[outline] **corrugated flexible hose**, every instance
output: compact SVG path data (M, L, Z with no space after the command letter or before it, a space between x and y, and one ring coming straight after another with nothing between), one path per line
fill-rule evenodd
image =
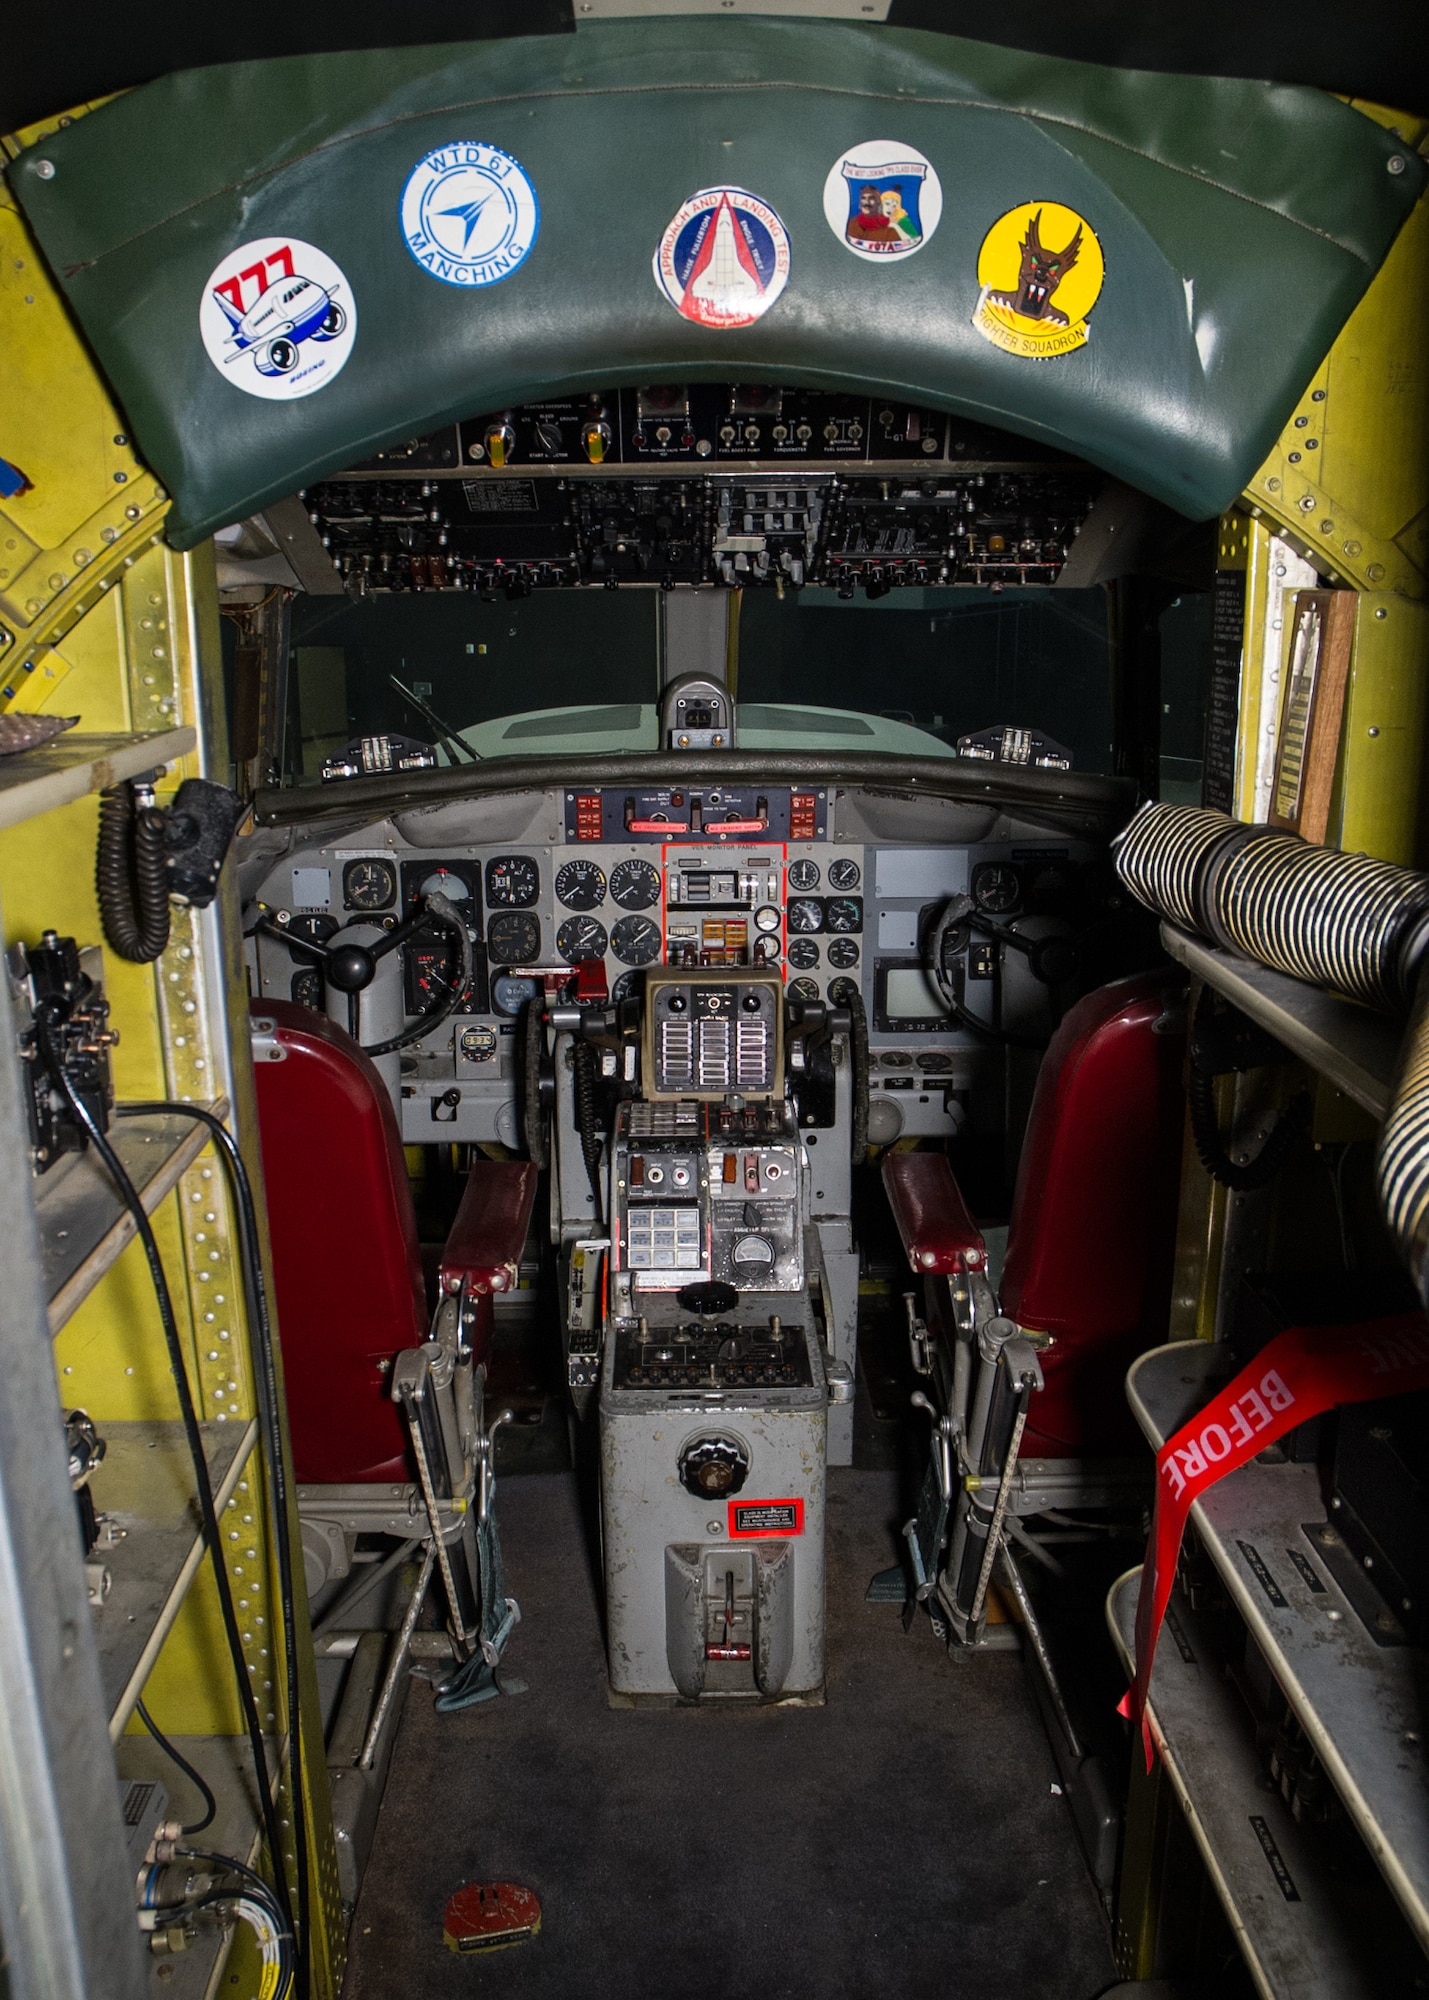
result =
M1376 1154L1376 1180L1385 1217L1425 1304L1429 1308L1429 978L1421 978L1429 944L1429 876L1363 855L1318 847L1292 834L1242 823L1206 809L1155 803L1143 808L1114 845L1119 879L1146 908L1235 952L1303 981L1335 991L1390 1015L1413 1009L1401 1056L1400 1071Z

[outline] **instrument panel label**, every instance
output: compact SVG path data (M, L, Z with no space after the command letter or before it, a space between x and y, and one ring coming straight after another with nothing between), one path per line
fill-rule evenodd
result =
M728 1502L728 1535L733 1539L782 1537L802 1534L804 1530L804 1502L801 1496L782 1499L753 1501L732 1500Z

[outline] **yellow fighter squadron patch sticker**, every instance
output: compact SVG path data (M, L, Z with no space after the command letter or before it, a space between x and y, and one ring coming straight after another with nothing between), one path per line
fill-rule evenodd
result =
M971 322L985 338L1008 353L1025 358L1051 358L1069 353L1088 342L1087 320L1099 297L1105 273L1101 244L1088 222L1073 210L1055 202L1027 202L1005 213L988 231L979 250L977 273L981 293Z

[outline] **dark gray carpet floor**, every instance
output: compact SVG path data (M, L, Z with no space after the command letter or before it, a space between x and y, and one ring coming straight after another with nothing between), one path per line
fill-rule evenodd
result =
M869 1576L893 1559L897 1486L893 1474L838 1469L830 1473L828 1706L818 1710L698 1709L612 1711L606 1704L600 1629L572 1475L532 1475L502 1480L501 1505L508 1584L524 1610L506 1660L530 1691L456 1716L437 1716L424 1683L412 1684L352 1937L345 2000L505 1996L520 2000L619 1995L625 2000L833 2000L874 1995L945 2000L1090 2000L1114 1980L1102 1910L1082 1863L1021 1664L1015 1656L947 1657L922 1620L905 1636L897 1607L863 1602ZM463 1883L481 1878L524 1882L541 1896L545 1928L533 1942L483 1958L456 1958L441 1943L444 1902Z

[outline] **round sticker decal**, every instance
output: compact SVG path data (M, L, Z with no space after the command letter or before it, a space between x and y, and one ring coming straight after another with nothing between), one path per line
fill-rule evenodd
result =
M942 213L942 191L938 175L928 159L917 150L891 142L866 142L847 151L830 169L824 188L824 212L831 228L852 253L866 260L887 262L915 254L935 232Z
M751 325L762 316L783 292L790 269L790 242L782 221L770 206L745 190L727 186L699 191L682 205L661 237L653 262L655 280L671 304L686 318L705 327L725 330Z
M294 237L268 237L247 243L220 261L205 284L199 307L199 329L207 355L224 379L247 394L270 400L295 400L327 386L344 367L355 339L357 316L352 290L338 264L315 246Z
M1073 352L1088 340L1087 320L1099 296L1105 273L1102 249L1094 230L1078 212L1056 202L1027 202L1007 212L988 230L979 252L977 268L980 296L971 322L985 338L1008 353L1025 358L1049 358Z
M535 244L540 224L539 203L532 182L518 161L497 146L460 140L432 151L411 170L401 197L401 228L409 252L431 276L454 286L480 287L499 282L517 270Z

